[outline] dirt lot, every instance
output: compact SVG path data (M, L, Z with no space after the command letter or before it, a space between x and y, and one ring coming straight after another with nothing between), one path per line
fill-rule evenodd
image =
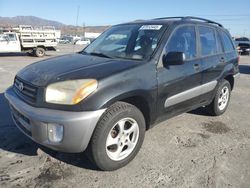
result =
M55 152L42 148L24 136L14 125L10 116L10 111L3 94L6 88L11 85L16 72L25 66L40 59L24 55L12 54L10 57L5 54L0 56L0 187L200 187L250 187L250 68L250 57L241 57L240 68L241 76L232 94L231 102L228 111L223 115L219 117L212 117L208 116L201 110L183 114L162 123L147 132L143 146L136 158L127 166L119 170L112 172L104 172L96 170L90 163L83 154L67 154ZM60 46L60 52L54 52L42 59L56 55L68 53L73 51L73 46ZM78 46L75 51L80 49Z

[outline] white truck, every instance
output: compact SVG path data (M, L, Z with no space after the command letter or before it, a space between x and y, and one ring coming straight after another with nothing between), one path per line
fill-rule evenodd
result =
M38 57L41 57L45 55L45 51L49 51L50 50L55 51L56 49L57 43L57 39L60 38L60 31L53 29L47 29L43 28L39 29L33 29L33 27L29 26L24 26L20 25L19 27L8 30L0 34L0 53L7 53L26 52L34 55Z

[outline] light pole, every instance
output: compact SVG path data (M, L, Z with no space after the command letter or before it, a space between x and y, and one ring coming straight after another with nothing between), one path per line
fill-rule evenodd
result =
M83 38L85 38L85 23L84 21L82 25L83 31Z

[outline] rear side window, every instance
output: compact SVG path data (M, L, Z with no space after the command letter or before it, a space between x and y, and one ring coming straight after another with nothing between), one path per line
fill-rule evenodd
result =
M200 26L199 29L200 44L201 50L201 55L203 56L207 56L217 54L217 51L216 38L214 29L213 29L209 27Z
M230 37L224 32L221 31L220 33L221 35L222 41L224 48L225 52L229 52L234 51L234 47Z
M185 55L187 60L190 59L194 58L197 56L196 43L196 36L195 27L193 26L184 26L175 30L168 43L166 47L166 51L169 52L183 52Z

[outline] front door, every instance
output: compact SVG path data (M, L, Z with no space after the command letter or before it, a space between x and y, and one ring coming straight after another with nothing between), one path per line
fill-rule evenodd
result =
M8 41L9 41L7 36L5 35L0 35L0 53L3 52L7 52L6 45L7 47Z
M180 65L172 65L163 67L162 58L160 60L157 73L158 75L158 97L157 108L159 117L167 118L187 110L200 103L199 96L202 91L201 84L202 82L200 69L201 65L200 59L198 58L197 47L196 30L194 25L187 25L176 28L173 33L170 37L164 50L163 54L167 54L169 52L182 52L185 54L186 60L184 64Z
M4 35L0 38L0 52L21 52L20 42L19 41L15 33L8 33Z

